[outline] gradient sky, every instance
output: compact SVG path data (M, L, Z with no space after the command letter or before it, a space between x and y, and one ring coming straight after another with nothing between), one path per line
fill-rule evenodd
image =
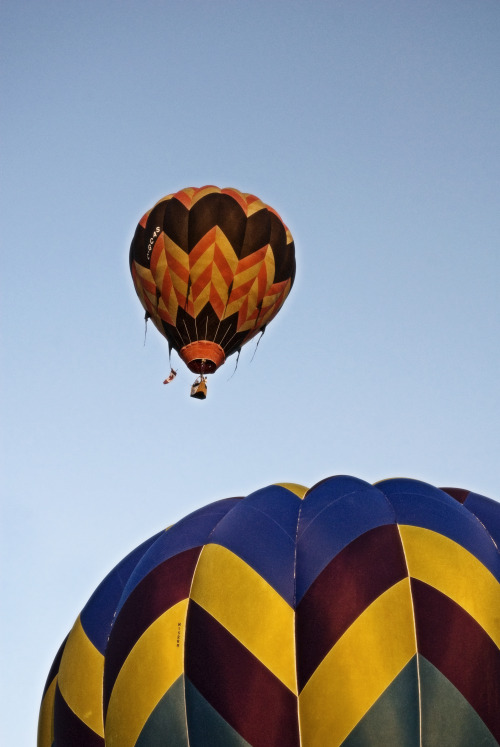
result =
M500 5L497 1L429 0L229 1L5 0L2 5L2 320L3 479L2 484L2 709L0 742L11 745L34 745L41 690L56 650L92 591L108 571L138 543L203 504L282 480L311 485L329 475L347 473L371 482L394 476L414 477L436 485L464 487L500 500L500 245ZM174 384L161 386L169 370L167 345L151 325L144 345L143 313L128 273L128 250L137 221L161 197L185 186L232 186L258 195L280 213L296 240L297 280L285 306L266 333L253 360L254 342L244 348L234 377L234 357L210 380L206 403L188 398L192 376L181 364Z

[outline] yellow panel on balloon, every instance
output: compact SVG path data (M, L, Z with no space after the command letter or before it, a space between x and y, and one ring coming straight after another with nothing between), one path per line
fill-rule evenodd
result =
M148 718L163 696L183 671L185 622L188 600L184 599L169 609L153 622L136 643L122 666L112 691L106 718L105 731L106 747L133 747Z
M293 692L297 693L294 632L295 612L284 599L252 568L235 554L220 545L208 544L202 551L196 570L190 597L207 611L233 635Z
M69 635L59 667L58 684L62 695L67 704L80 720L100 736L104 735L102 708L102 686L104 670L104 657L95 647L87 636L78 617Z
M336 643L320 664L299 696L299 711L300 727L303 743L309 747L338 747L389 685L416 653L415 633L409 579L405 578L393 586L379 597L361 614Z
M410 576L431 585L453 600L469 613L482 627L500 648L500 585L490 571L473 555L460 545L447 537L428 529L406 525L399 525Z

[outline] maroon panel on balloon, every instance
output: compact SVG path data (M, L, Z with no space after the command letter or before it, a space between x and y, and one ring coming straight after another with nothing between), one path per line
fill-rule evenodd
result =
M418 650L427 659L458 689L476 711L498 741L500 741L500 651L494 642L473 617L454 601L433 587L415 579L411 579L411 586L414 603Z
M463 504L470 493L470 491L465 489L448 487L442 487L441 490L446 493L452 497L460 503Z
M106 652L104 683L104 705L106 713L113 685L122 665L134 645L147 628L164 612L178 602L189 597L192 579L201 548L197 547L182 552L168 559L154 568L133 590L120 611L112 629Z
M246 740L254 747L296 747L300 744L298 725L297 697L226 629L196 603L190 599L187 622L185 673L191 682L216 711Z
M351 542L327 565L309 588L297 608L296 628L297 634L297 664L299 693L325 656L340 637L364 610L383 592L408 575L405 559L398 530L396 525L384 525L370 530Z
M83 722L81 721L67 704L62 695L58 687L56 687L54 705L54 744L58 747L104 747L104 739L98 735Z

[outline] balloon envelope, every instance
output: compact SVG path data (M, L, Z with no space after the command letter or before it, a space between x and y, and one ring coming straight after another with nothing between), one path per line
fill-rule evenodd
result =
M336 476L307 489L293 484L271 485L242 498L227 498L200 509L136 548L105 579L88 602L60 650L48 678L40 715L38 747L129 747L233 745L262 747L392 745L460 746L497 745L500 740L500 555L500 505L468 491L436 488L418 481L397 478L372 485L352 477Z
M194 373L212 373L233 353L265 328L282 306L293 284L295 273L294 243L291 234L275 211L256 197L231 188L206 187L187 188L160 200L139 222L130 249L130 267L136 291L147 314L161 333Z

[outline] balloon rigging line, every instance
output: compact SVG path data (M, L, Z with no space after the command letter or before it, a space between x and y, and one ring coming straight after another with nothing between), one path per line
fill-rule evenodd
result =
M219 344L222 348L222 344L227 334L230 330L230 329L231 328L227 327L219 343L216 344ZM229 339L226 343L227 345L229 341L230 342L237 333L237 330ZM215 338L214 341L215 343Z
M251 362L252 362L255 356L259 345L263 335L265 331L265 328L261 330L260 335L260 336L257 341L254 352L250 361Z
M190 336L189 331L186 324L186 322L183 318L184 327L185 327L189 342L190 343L192 342Z
M218 322L217 328L214 335L214 341L215 343L216 339L222 320L225 319L225 316L229 300L230 294L232 287L233 281L231 281L230 285L228 288L226 301L223 314L222 315Z
M232 379L236 372L241 351L241 348L239 348L237 352L237 356L234 370L227 380L228 381Z
M195 332L196 340L199 340L200 338L197 327L197 319L196 315L194 316L193 316L195 328ZM194 311L194 304L193 306L193 313Z

